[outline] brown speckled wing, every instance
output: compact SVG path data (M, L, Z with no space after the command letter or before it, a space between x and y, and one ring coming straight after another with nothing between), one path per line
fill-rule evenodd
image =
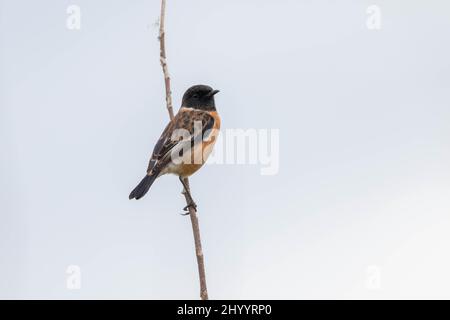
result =
M212 129L214 126L214 118L205 111L193 110L185 110L181 109L170 123L166 127L156 144L154 148L153 153L148 166L147 173L149 174L153 171L160 171L167 163L167 159L170 160L170 157L166 157L175 146L182 140L180 139L173 140L172 137L174 130L179 129L187 130L190 134L192 143L196 142L201 137L194 137L194 126L196 121L202 122L202 136L208 130Z

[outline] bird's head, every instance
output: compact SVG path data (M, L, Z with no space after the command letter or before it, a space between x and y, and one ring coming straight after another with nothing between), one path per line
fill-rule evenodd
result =
M215 110L215 106L214 95L220 91L218 90L213 90L210 86L204 85L196 85L191 87L187 90L183 96L182 103L182 107L197 109L202 110L211 111Z

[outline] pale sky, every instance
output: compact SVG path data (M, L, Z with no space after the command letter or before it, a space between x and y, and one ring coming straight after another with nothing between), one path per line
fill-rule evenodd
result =
M167 0L167 48L175 108L179 107L184 90L200 82L221 90L215 101L225 129L279 130L279 173L263 177L260 165L208 165L191 178L192 192L198 205L210 298L222 299L377 298L450 298L450 147L450 44L450 5L448 1L324 1L245 1ZM0 189L0 298L115 299L198 299L199 288L190 218L180 216L184 203L178 178L171 176L159 178L144 199L130 202L127 195L143 176L153 146L167 122L162 74L159 62L158 27L159 1L130 1L84 0L62 1L0 0ZM69 30L66 26L68 5L78 5L81 11L81 30ZM368 6L376 4L381 11L380 30L369 30L366 24ZM81 289L70 290L66 286L70 264L81 268Z

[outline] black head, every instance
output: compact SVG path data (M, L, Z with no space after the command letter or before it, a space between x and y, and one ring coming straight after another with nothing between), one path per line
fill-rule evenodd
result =
M214 111L215 107L214 95L220 91L218 90L214 90L210 87L205 85L196 85L191 87L187 90L183 96L182 103L182 107L192 108L201 110Z

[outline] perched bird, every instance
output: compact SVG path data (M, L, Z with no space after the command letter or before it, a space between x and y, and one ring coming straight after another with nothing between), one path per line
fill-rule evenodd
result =
M181 107L175 117L169 122L155 146L149 163L146 176L142 180L129 195L129 199L140 199L146 194L156 178L162 175L170 173L178 175L188 196L188 205L183 209L187 211L189 207L197 207L191 196L189 190L185 184L184 179L199 170L206 161L213 148L218 133L220 128L220 118L216 110L214 97L219 91L205 85L195 85L188 89L183 96Z

